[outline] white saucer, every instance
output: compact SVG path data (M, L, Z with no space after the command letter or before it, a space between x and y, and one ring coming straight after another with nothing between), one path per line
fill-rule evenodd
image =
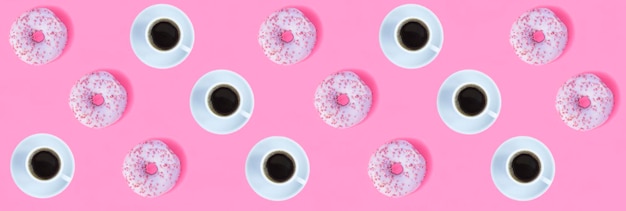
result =
M191 112L195 120L202 128L211 133L223 135L233 133L241 129L249 120L253 112L254 104L254 98L252 90L249 84L241 75L229 70L220 69L209 72L204 75L197 81L192 90L190 100L190 104ZM240 105L237 112L228 117L222 117L215 114L207 107L207 94L216 86L221 84L228 84L238 91L240 99Z
M429 9L420 5L414 4L406 4L395 8L385 17L381 25L379 35L379 40L381 48L386 57L393 63L398 66L407 69L415 69L423 67L432 62L437 56L442 48L444 39L443 28L437 16ZM404 21L412 18L416 18L422 20L426 24L429 29L430 39L426 46L422 50L416 51L409 51L403 48L398 41L397 30Z
M309 176L310 168L308 158L303 148L296 142L286 137L276 136L263 139L254 146L247 157L245 171L247 180L252 189L260 196L266 199L274 201L282 201L287 200L297 195L304 187ZM272 182L264 175L263 165L264 159L268 154L277 150L287 152L292 156L295 162L296 170L293 177L289 180L280 184Z
M21 191L30 196L37 198L49 198L58 195L68 187L74 174L75 168L74 158L70 149L60 138L50 134L41 133L29 136L20 142L13 152L11 159L11 174L14 181ZM54 150L59 157L60 161L60 171L54 178L44 181L37 179L30 174L28 167L28 160L30 155L34 150L45 147Z
M541 142L533 137L523 136L518 136L512 138L501 144L494 154L491 165L491 174L494 184L502 194L511 199L519 201L527 201L535 199L539 197L547 191L554 179L555 175L555 162L549 149ZM507 164L512 156L516 153L523 150L532 151L539 159L541 163L541 171L539 177L532 182L524 184L517 182L510 176Z
M501 96L498 88L494 81L487 75L477 70L462 70L451 75L445 80L440 88L438 95L437 104L438 111L441 118L448 127L454 131L463 134L476 134L484 131L494 124L501 110ZM473 117L469 117L462 114L456 109L455 98L457 89L471 83L481 86L487 96L487 104L484 112L479 115Z
M135 54L142 62L151 67L161 69L167 69L178 65L186 59L190 53L194 43L194 31L193 26L190 20L183 11L173 6L165 4L157 4L146 8L138 14L131 27L130 40L132 48ZM151 46L148 36L148 29L152 22L162 18L168 18L176 22L180 31L180 39L178 45L174 48L168 51L159 51Z

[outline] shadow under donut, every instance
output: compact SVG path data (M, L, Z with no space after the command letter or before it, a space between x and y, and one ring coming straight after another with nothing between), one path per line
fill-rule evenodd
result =
M66 26L67 30L67 42L65 47L61 55L62 56L69 50L73 42L74 36L74 30L73 23L69 16L67 12L66 12L62 9L56 6L44 5L40 7L47 8L53 12L63 23Z
M113 69L106 69L106 68L102 70L104 70L108 72L114 76L116 80L118 80L122 86L123 86L126 91L127 95L127 104L124 112L122 117L117 121L119 121L125 118L125 117L129 112L130 111L134 101L133 102L134 95L132 87L130 81L121 71Z
M362 81L369 87L372 93L372 105L369 111L367 117L362 121L365 121L370 118L375 111L377 107L378 103L378 96L379 91L374 79L370 74L363 70L359 69L347 69L357 74Z
M564 10L559 7L553 6L543 6L539 8L547 8L554 12L557 17L565 24L567 28L568 38L567 44L564 50L563 49L563 54L566 54L569 50L574 42L575 28L571 18Z
M301 11L311 22L315 27L316 31L316 40L315 45L311 53L311 56L315 54L319 48L321 44L323 39L323 35L322 24L320 20L318 15L311 9L309 7L303 6L289 6L284 8L295 8Z
M175 190L183 181L186 175L187 165L186 166L187 162L186 156L181 145L180 145L176 142L168 138L157 138L157 139L162 141L163 142L175 153L178 158L180 162L180 174L175 186L169 191L171 191Z
M620 97L619 88L616 82L612 77L607 74L603 72L595 71L591 71L590 73L594 74L600 78L606 85L611 91L613 95L614 104L610 115L607 121L608 122L612 120L617 113L619 108L620 108Z
M400 138L400 140L405 140L412 144L417 151L425 158L426 162L426 174L422 182L422 183L418 189L420 189L426 184L432 173L432 157L430 153L430 152L426 146L422 141L412 138Z

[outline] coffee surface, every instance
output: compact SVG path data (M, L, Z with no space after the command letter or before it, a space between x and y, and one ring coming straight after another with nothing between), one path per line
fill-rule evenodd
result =
M486 106L487 100L485 95L482 90L475 87L465 87L458 93L457 100L457 104L461 112L469 116L474 116L482 113Z
M213 111L219 115L224 116L228 116L234 113L238 109L240 102L238 93L232 88L228 87L218 87L213 91L209 97L209 103Z
M177 27L172 23L168 21L160 21L154 25L150 31L151 40L154 46L159 49L164 51L173 49L178 43L180 38L180 33Z
M429 34L428 30L424 24L418 21L408 21L401 26L399 30L400 41L403 46L409 50L418 50L424 47L428 42L429 38Z
M34 176L38 178L43 180L47 180L52 178L56 176L60 169L60 160L56 155L51 152L46 150L42 150L34 154L31 159L30 164L31 170Z
M286 155L281 153L276 153L278 154L271 155L267 160L265 164L266 173L267 173L270 179L276 182L280 183L284 182L288 180L292 177L295 172L295 163L290 157Z
M527 153L522 153L513 158L511 165L512 172L514 177L521 182L530 182L536 179L540 172L540 164L536 157Z

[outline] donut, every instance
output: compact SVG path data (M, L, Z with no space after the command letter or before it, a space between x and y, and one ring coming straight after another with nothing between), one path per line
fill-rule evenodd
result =
M426 162L424 157L407 140L393 140L379 147L371 157L369 164L368 174L376 189L381 193L389 197L397 198L405 196L417 190L425 177L426 171Z
M367 115L372 105L372 93L369 87L360 79L358 75L350 71L340 71L329 76L323 80L316 90L314 104L322 120L327 124L335 128L349 128L361 122Z
M123 175L129 186L134 192L142 197L149 198L154 198L166 193L174 187L179 177L181 166L179 158L176 155L165 143L160 140L150 140L137 145L126 155L123 166Z
M281 65L288 65L295 64L305 59L312 51L316 42L316 29L312 22L299 10L295 8L285 8L272 13L261 26L258 38L259 43L263 50L265 55L272 61Z
M24 62L31 65L41 65L46 64L54 60L61 55L66 45L68 33L65 25L52 11L46 8L35 8L23 13L11 26L9 41L16 55Z
M79 79L73 87L70 94L69 104L77 120L84 125L91 128L104 128L114 123L120 119L126 108L127 102L127 94L125 88L117 81L113 75L105 71L96 71L86 75Z
M561 118L567 126L575 130L586 131L593 129L601 125L608 120L614 105L614 97L612 92L599 77L591 73L583 73L569 79L559 88L556 98L556 108Z
M510 34L510 42L514 49L517 56L526 63L534 65L542 65L550 63L559 57L565 48L568 40L568 31L566 26L550 9L544 8L536 8L522 14L513 25Z

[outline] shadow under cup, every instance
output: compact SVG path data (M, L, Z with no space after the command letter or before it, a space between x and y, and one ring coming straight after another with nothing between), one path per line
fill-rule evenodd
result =
M240 108L241 102L241 98L239 93L236 88L228 84L219 84L211 89L207 94L206 99L207 106L212 113L218 116L223 117L228 117L236 113Z
M177 23L171 19L165 18L161 18L152 22L149 26L147 30L147 34L148 40L151 46L156 49L162 51L167 51L171 50L175 48L179 45L181 37L181 31Z
M476 84L467 84L460 87L455 93L454 98L454 102L456 110L463 115L469 117L473 117L481 115L486 109L488 105L488 96L482 87Z
M58 176L61 169L61 160L57 153L53 150L48 148L38 148L31 153L27 161L28 170L31 175L35 178L42 181L47 181L55 178Z
M417 51L421 50L426 47L430 40L430 30L426 24L422 21L418 19L414 18L409 18L400 23L397 28L397 40L399 45L403 48L408 51Z

